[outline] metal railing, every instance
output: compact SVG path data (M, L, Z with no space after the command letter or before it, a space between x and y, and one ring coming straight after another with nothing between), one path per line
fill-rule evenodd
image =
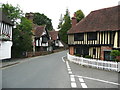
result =
M78 64L87 66L100 69L109 70L120 72L120 63L116 62L108 61L104 61L100 60L92 59L85 58L72 55L71 56L68 52L67 54L67 59L70 61Z

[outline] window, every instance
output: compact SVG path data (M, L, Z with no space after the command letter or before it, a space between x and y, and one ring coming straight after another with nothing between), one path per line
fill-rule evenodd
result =
M83 41L84 39L84 33L77 33L75 34L74 35L74 40L77 41Z
M47 43L47 37L43 36L42 38L42 42L45 43Z
M84 55L82 56L89 55L89 47L85 46L76 46L75 49L75 54Z
M97 33L95 32L89 32L88 35L88 40L97 40Z

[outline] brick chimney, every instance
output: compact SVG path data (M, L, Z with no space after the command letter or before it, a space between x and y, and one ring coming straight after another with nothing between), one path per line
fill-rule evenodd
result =
M72 27L76 26L77 22L76 18L76 14L74 12L74 16L72 18Z
M33 22L34 13L30 12L31 13L27 13L26 12L25 17Z

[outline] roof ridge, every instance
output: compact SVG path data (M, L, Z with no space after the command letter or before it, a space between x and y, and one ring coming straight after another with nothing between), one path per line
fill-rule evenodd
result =
M96 10L90 12L90 13L103 10L108 9L114 8L120 6L120 5L116 5L118 6L113 6L105 8L103 8Z

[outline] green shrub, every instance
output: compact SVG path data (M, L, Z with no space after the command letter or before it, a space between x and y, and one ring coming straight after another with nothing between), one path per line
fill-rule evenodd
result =
M79 54L75 54L75 56L77 56L81 57L81 55Z
M114 57L119 56L120 56L120 51L118 50L112 50L110 54L112 56L116 56Z
M91 56L87 55L83 58L93 58Z
M114 57L113 60L114 61L119 61L119 60L115 58L118 56L120 56L120 51L118 50L112 50L110 54L110 55Z

